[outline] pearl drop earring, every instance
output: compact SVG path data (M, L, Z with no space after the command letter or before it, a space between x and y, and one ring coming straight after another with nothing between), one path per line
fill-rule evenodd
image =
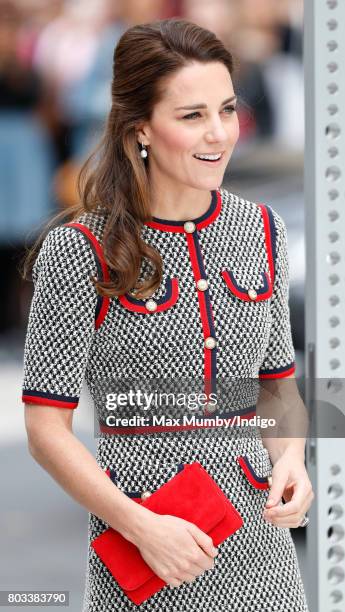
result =
M141 145L143 147L141 151L140 152L141 157L143 158L147 158L148 154L148 153L146 149L144 144L142 142Z

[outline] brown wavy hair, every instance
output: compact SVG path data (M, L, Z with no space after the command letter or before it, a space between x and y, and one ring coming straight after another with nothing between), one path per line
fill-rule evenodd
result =
M100 295L112 297L134 290L137 297L142 298L154 292L162 282L162 259L160 253L141 238L142 223L152 219L150 211L150 196L148 172L149 160L141 157L136 130L141 122L150 121L154 106L164 97L164 87L166 79L192 62L222 62L232 76L235 68L234 60L230 50L212 32L184 19L170 18L131 27L124 32L115 48L113 60L113 77L111 87L111 109L107 118L103 134L97 146L82 166L78 178L79 203L57 214L45 227L26 257L24 264L24 278L26 278L44 238L51 228L64 218L75 220L82 213L96 210L99 205L106 210L106 222L103 239L103 253L110 272L110 282L91 279ZM154 274L139 285L138 281L143 257L147 257Z

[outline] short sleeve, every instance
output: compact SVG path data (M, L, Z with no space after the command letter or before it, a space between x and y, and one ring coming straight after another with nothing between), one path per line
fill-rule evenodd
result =
M36 403L66 408L75 408L78 404L88 360L89 350L95 334L95 313L98 294L89 276L97 276L97 267L93 251L83 234L70 227L61 225L49 231L43 242L32 271L34 290L30 308L24 348L22 398L24 403Z
M287 233L285 222L276 211L270 209L273 218L274 226L274 230L272 238L275 247L272 252L275 253L274 261L275 271L273 290L271 302L271 324L269 342L265 352L264 358L259 370L259 378L278 378L287 376L295 372L295 352L293 344L290 319L289 296L289 267Z

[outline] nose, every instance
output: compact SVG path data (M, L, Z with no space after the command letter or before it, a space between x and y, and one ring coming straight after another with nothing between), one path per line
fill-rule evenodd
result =
M225 143L229 139L229 135L220 117L218 116L211 121L205 135L206 141L210 143L214 142Z

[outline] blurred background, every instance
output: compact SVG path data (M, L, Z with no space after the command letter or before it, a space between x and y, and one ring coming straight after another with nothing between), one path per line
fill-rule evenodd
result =
M304 375L304 222L303 177L304 116L302 48L303 0L134 0L0 0L0 245L1 275L0 358L4 408L0 414L2 503L0 509L1 534L0 589L58 589L70 591L70 608L73 612L81 609L86 562L87 513L64 493L44 470L33 461L27 450L21 395L23 351L27 321L33 290L32 283L21 279L17 266L24 253L53 214L77 201L75 182L81 164L99 138L110 104L110 86L114 48L121 34L132 25L172 16L182 16L214 31L230 48L240 64L234 83L239 99L240 137L224 178L223 186L247 199L271 205L284 218L288 231L290 270L290 304L298 377ZM92 407L86 389L74 417L74 431L93 453L95 447ZM293 531L303 572L304 530Z

